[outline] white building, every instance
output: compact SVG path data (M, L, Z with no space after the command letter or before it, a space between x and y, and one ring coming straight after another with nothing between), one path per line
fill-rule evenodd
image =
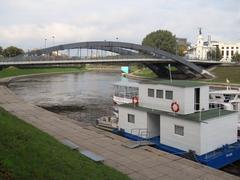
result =
M215 52L217 47L218 47L221 53L222 57L221 61L231 62L232 58L235 53L239 53L240 55L240 43L227 43L216 41L211 41L211 37L209 36L207 41L204 40L201 29L200 28L196 44L188 50L188 52L187 56L189 59L208 60L215 60L210 57L208 57L208 53L210 52L214 53Z
M218 46L220 50L222 55L222 60L220 61L224 61L231 62L233 55L237 53L240 54L240 43L230 43L216 42L218 43L214 43L213 45Z
M167 146L188 152L189 150L196 152L196 154L200 156L221 147L226 144L231 144L237 142L237 133L238 113L230 111L215 109L209 110L209 86L200 83L185 81L159 81L161 82L140 83L139 88L139 105L129 104L124 104L119 106L119 118L118 127L127 133L130 134L145 138L151 138L160 136L160 143Z

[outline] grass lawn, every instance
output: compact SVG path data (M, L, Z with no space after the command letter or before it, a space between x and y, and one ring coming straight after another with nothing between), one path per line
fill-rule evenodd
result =
M215 82L226 83L226 79L229 79L230 83L240 84L240 67L238 66L236 67L218 67L212 71L210 72L213 73L216 77L217 78L210 80L205 80L203 81L211 82ZM133 75L139 76L142 77L156 78L157 77L150 69L146 68L140 68L134 67L133 71ZM174 71L175 70L173 66L172 71Z
M240 84L240 67L218 67L212 71L210 72L213 73L216 77L216 78L210 81L213 82L217 82L226 83L226 78L228 78L231 84L232 83Z
M55 67L31 68L20 68L10 67L5 69L4 69L0 71L0 78L15 76L24 75L34 74L47 73L59 73L81 72L85 69L81 67L59 67L55 68Z
M134 75L142 77L152 78L156 78L157 76L154 72L153 74L153 70L152 72L151 70L147 68L142 68L144 69L140 69L133 72L133 76Z
M101 179L105 180L110 179L120 179L118 180L128 179L128 177L113 169L100 163L96 163L80 155L80 153L71 150L67 147L63 145L53 138L45 133L11 115L0 107L0 179L22 179L26 180L31 179L67 179L71 180L76 179L95 179L93 180Z

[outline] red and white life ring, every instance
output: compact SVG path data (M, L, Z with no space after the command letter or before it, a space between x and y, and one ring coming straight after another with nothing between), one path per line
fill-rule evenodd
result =
M132 97L132 103L134 104L138 104L139 102L139 100L137 96L133 96L135 97Z
M172 111L175 112L179 112L180 108L178 103L176 102L172 102L171 107Z

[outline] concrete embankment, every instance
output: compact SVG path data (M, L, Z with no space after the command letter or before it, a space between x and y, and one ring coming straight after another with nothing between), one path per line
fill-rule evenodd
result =
M92 126L83 126L70 119L48 111L24 101L17 96L5 86L0 86L0 106L9 112L39 129L49 134L60 141L66 138L78 145L81 150L89 150L104 157L105 159L104 164L108 165L123 172L133 179L165 179L163 180L172 179L182 179L186 180L191 179L216 179L221 180L226 179L233 180L239 178L221 171L213 169L168 153L147 146L136 149L129 149L121 145L128 143L128 140L108 132L97 129Z

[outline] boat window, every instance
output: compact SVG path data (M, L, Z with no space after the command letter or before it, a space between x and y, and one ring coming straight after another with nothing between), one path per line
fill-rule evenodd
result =
M213 109L217 107L216 106L214 103L210 103L209 105L209 109Z
M131 99L132 97L137 96L138 96L138 88L134 87L120 86L115 86L114 89L114 95L118 97Z
M228 100L233 100L235 96L234 94L224 94L225 99Z
M223 104L217 104L217 108L220 109L224 110L225 109Z
M163 90L161 90L157 89L156 92L156 97L159 98L163 98Z
M150 97L154 97L154 89L148 89L148 96Z
M173 91L166 91L165 98L171 100L173 99Z
M128 114L128 122L131 123L135 123L135 115L131 114Z
M184 136L184 127L183 126L175 125L174 129L174 133L181 136Z
M221 99L221 96L215 96L216 99Z

